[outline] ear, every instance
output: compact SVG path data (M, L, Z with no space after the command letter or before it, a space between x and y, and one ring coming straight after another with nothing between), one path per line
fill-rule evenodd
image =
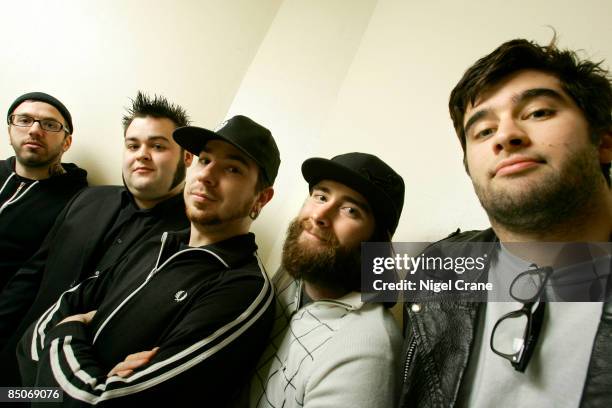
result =
M189 168L193 160L193 154L185 150L184 153L184 158L185 166Z
M258 213L259 213L264 206L271 200L274 194L274 190L273 187L267 187L257 194L259 195L258 196L254 204L254 209L256 209Z
M70 148L72 140L72 135L68 134L67 134L63 142L63 152L65 152Z
M599 159L601 164L606 164L612 162L612 130L608 130L602 134L599 146Z

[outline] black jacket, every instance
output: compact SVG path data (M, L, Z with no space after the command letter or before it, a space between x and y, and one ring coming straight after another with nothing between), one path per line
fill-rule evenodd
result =
M480 303L455 301L450 302L404 303L405 334L402 369L403 386L401 394L400 407L436 407L443 408L455 406L469 360L474 344ZM594 343L581 401L581 407L612 407L612 304L608 302L603 304L602 315ZM497 238L492 229L481 231L473 231L453 234L443 242L497 242ZM491 250L496 246L492 245Z
M100 259L106 249L104 240L120 213L122 202L130 195L124 187L114 186L99 186L85 189L73 198L59 216L38 252L19 270L0 295L0 366L5 367L0 372L0 385L19 385L19 376L15 354L15 347L26 329L68 288L93 274L99 268L117 263L120 259L105 260L107 265L99 265ZM158 239L164 231L184 229L189 225L184 209L182 193L151 208L151 222L147 230L141 232L142 240Z
M243 387L265 345L273 320L273 289L256 255L256 246L253 234L240 235L217 243L197 248L186 247L189 235L188 231L163 236L162 240L145 244L119 264L88 279L64 294L26 333L18 349L20 367L25 386L60 386L64 391L63 406L82 406L92 404L142 406L170 398L177 406L199 406L222 407L231 402L232 396ZM156 346L161 348L150 362L126 378L105 377L109 370L131 353L150 349ZM76 322L57 325L65 316L98 310L89 326Z
M36 251L40 246L59 213L73 196L80 190L87 186L87 172L73 164L62 163L66 173L35 181L20 177L15 172L15 156L8 159L0 161L0 291L14 274Z

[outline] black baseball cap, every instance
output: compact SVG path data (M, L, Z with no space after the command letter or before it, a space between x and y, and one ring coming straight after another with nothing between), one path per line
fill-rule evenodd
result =
M403 178L378 157L367 153L352 152L336 156L331 159L317 158L310 158L303 163L301 168L303 176L311 188L322 180L330 180L339 182L362 194L372 208L376 222L383 225L391 237L397 228L403 206L405 188Z
M44 102L56 108L60 113L66 122L66 126L70 134L74 133L73 132L73 127L71 115L67 108L66 108L64 104L54 97L48 94L41 92L31 92L22 95L15 100L11 105L8 110L7 117L7 121L9 117L20 104L28 100Z
M261 169L266 180L270 185L274 183L280 163L280 154L274 139L270 131L246 116L238 115L222 123L219 128L215 131L193 126L180 127L174 130L173 137L178 144L194 155L199 155L208 141L218 139L230 143L256 162Z

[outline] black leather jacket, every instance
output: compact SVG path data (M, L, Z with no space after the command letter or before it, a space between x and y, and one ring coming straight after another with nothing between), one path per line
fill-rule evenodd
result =
M405 339L403 353L402 374L403 382L399 407L452 407L456 405L458 395L473 347L476 331L480 303L470 302L431 302L427 303L404 303ZM612 407L612 302L604 302L601 319L594 342L580 407ZM446 239L455 242L496 242L497 238L492 229L483 231L457 232Z

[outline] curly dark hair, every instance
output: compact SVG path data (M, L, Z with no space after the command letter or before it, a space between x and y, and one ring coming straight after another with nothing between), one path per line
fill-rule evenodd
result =
M132 107L126 108L127 114L123 116L122 121L124 131L124 135L134 118L143 117L166 118L170 120L178 127L189 126L190 120L184 108L178 105L170 103L166 98L160 95L155 95L151 98L142 92L138 91L136 98L132 99Z
M609 71L602 67L603 61L595 62L579 58L576 52L568 50L561 50L556 47L556 36L548 46L540 46L534 42L523 39L514 39L503 44L491 53L480 59L466 71L451 93L449 103L449 108L454 127L463 149L465 162L466 137L463 123L467 105L474 104L477 98L509 75L520 70L529 69L541 71L555 76L560 81L562 88L574 101L584 114L590 127L591 139L594 144L599 144L603 133L612 130L612 86ZM609 186L610 184L610 163L600 165Z

